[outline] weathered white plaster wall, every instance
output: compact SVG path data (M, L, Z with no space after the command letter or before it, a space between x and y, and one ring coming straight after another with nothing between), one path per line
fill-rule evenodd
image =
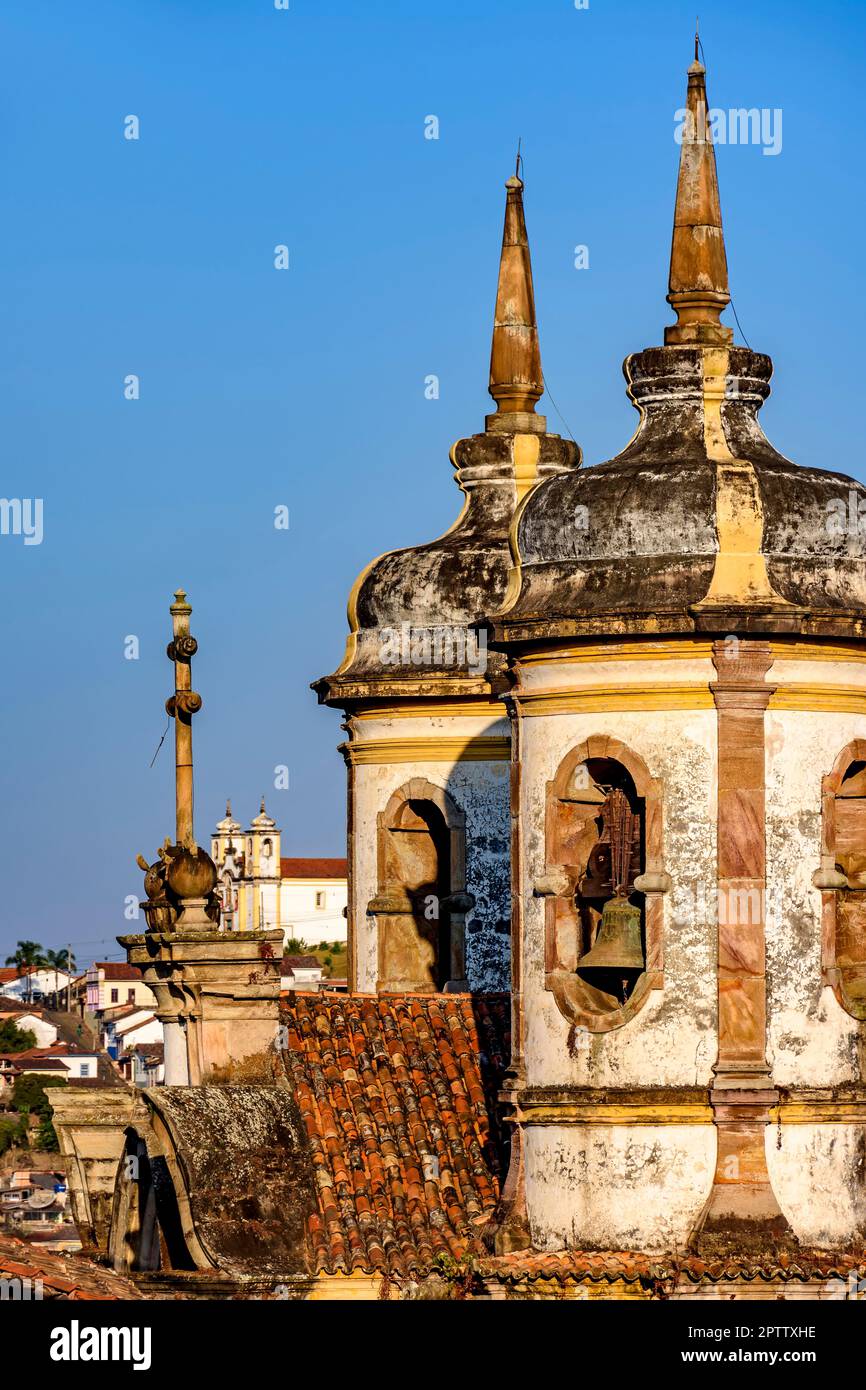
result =
M592 1247L613 1250L656 1250L683 1247L708 1195L714 1171L716 1136L712 1125L626 1126L545 1125L526 1128L526 1177L533 1245L542 1250Z
M866 1124L788 1124L767 1126L766 1153L772 1186L782 1209L802 1243L827 1247L844 1246L866 1232Z
M526 1067L527 1085L646 1086L708 1084L716 1052L716 718L714 710L553 714L524 718L521 736L522 766L521 811L523 826ZM590 1036L588 1046L571 1059L566 1044L569 1026L544 983L544 900L533 896L532 885L545 868L544 807L547 785L568 750L594 735L610 735L626 744L643 759L652 775L663 779L664 863L675 887L664 898L665 990L653 993L639 1014L619 1030ZM638 679L639 662L627 662L629 679ZM667 679L677 679L666 662Z
M476 898L475 908L466 914L466 969L470 987L477 992L509 989L510 931L510 840L509 795L510 764L506 761L421 761L363 764L354 767L355 784L353 894L357 987L361 991L375 991L377 975L377 926L365 909L377 890L377 820L393 793L418 776L446 790L466 817L467 890ZM386 739L509 736L508 719L435 716L417 719L404 717L354 721L357 742Z
M866 717L859 715L770 709L766 718L767 966L768 1052L776 1084L822 1086L860 1080L857 1040L863 1029L841 1008L831 990L821 986L821 893L811 883L820 862L821 818L821 783L843 747L856 737L866 737ZM817 662L777 663L783 672L806 665L814 682ZM775 665L767 679L774 683L780 676Z

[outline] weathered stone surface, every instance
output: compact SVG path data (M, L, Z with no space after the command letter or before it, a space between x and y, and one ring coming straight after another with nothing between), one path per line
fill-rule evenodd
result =
M176 1174L182 1174L184 1189L177 1197L188 1202L196 1239L215 1267L233 1276L299 1274L307 1272L306 1222L315 1205L312 1167L306 1135L295 1098L288 1090L272 1086L161 1087L145 1093L146 1101L162 1121L171 1143L166 1146Z
M769 392L770 358L744 348L712 349L697 347L650 348L626 359L629 395L642 414L636 437L613 460L544 482L526 504L517 530L522 582L518 598L495 620L497 636L515 641L533 637L588 633L729 631L734 617L740 630L858 634L866 622L866 561L858 508L866 511L866 486L843 474L799 467L775 451L758 424L757 413ZM739 494L739 510L752 508L760 542L756 552L768 578L764 594L746 586L709 614L695 610L709 598L719 556L729 543L719 512L728 485L727 473L746 470L755 490Z

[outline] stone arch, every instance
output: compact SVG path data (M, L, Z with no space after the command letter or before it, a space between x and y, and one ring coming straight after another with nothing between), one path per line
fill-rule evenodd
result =
M642 758L619 739L605 735L593 735L568 751L545 790L545 873L534 891L545 900L545 987L553 993L560 1010L572 1025L573 1042L578 1029L601 1033L623 1026L644 1004L651 990L663 988L663 895L671 884L663 866L662 782L651 774ZM592 942L587 933L598 925L603 897L590 900L588 887L601 845L602 811L609 803L594 774L601 775L605 786L622 792L636 828L628 904L639 911L643 969L626 972L621 998L611 994L608 981L598 988L578 966Z
M854 739L836 757L831 772L822 779L821 866L812 881L822 890L822 927L821 960L823 982L831 987L842 1008L858 1021L866 1021L866 739Z
M392 794L384 810L377 816L377 892L367 909L377 922L378 950L378 992L426 992L466 989L464 956L465 912L473 904L466 892L466 817L447 790L423 777L414 777Z

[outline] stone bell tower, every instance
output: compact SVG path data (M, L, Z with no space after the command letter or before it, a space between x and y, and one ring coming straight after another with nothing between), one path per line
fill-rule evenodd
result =
M322 702L344 710L347 740L342 748L348 769L349 987L361 991L505 990L509 982L510 854L509 815L509 721L500 697L505 687L503 657L487 650L485 619L505 599L510 563L509 534L515 512L542 479L570 470L580 458L577 445L550 432L536 407L544 388L520 163L508 181L494 313L488 389L497 406L481 432L459 440L450 453L464 508L446 533L428 544L392 551L373 561L358 578L349 599L350 633L342 665L314 685Z
M704 66L696 59L688 71L687 120L680 155L668 298L677 316L660 345L628 356L623 370L641 422L627 448L607 462L548 479L529 497L515 521L513 583L494 624L495 646L508 655L512 717L513 1057L508 1099L515 1134L500 1245L532 1243L537 1249L684 1250L735 1257L812 1247L852 1249L866 1233L864 1047L866 1043L866 558L862 530L844 523L862 510L866 488L844 474L796 465L773 448L758 420L773 370L769 357L738 345L720 318L730 296Z
M156 1012L165 1032L165 1085L198 1085L217 1072L228 1077L234 1065L266 1052L276 1038L282 933L279 929L221 931L215 862L194 839L193 803L192 717L201 709L201 697L192 689L191 662L198 646L188 627L191 608L180 589L171 608L174 636L167 649L175 677L175 692L166 702L167 713L175 720L176 780L176 833L174 843L167 839L152 864L138 856L145 873L145 933L117 938L157 998Z

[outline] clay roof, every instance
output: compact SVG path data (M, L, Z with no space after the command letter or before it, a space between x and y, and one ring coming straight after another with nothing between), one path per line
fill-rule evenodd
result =
M315 955L290 955L288 956L283 956L281 964L283 973L287 973L296 968L301 969L307 969L322 968L321 963Z
M0 1233L0 1278L41 1279L43 1300L141 1300L144 1296L132 1282L110 1270L97 1265L81 1255L68 1255L49 1252L26 1241Z
M343 858L291 858L281 857L280 870L282 878L307 879L343 879L347 877L347 860Z
M28 1014L42 1018L43 1012L41 1006L29 1004L24 1000L10 996L0 995L0 1016L15 1013Z
M24 972L15 967L0 967L0 983L7 983L22 977Z
M379 1271L396 1279L426 1272L441 1258L459 1259L483 1254L481 1234L495 1207L504 1170L503 1138L496 1121L495 1098L509 1054L510 1005L507 996L298 994L282 1003L282 1020L289 1031L285 1062L310 1144L317 1204L306 1222L312 1267L318 1272Z
M61 1040L59 1040L53 1044L43 1047L34 1047L17 1054L19 1058L28 1060L42 1058L70 1056L96 1057L99 1049L93 1048L86 1048Z
M639 1282L662 1298L685 1279L694 1284L740 1281L797 1281L846 1279L854 1272L860 1277L866 1269L866 1256L804 1249L793 1256L769 1253L761 1258L739 1255L716 1259L643 1252L563 1251L544 1254L532 1251L518 1252L498 1257L488 1256L479 1261L477 1271L482 1277L513 1285L550 1281L563 1285L569 1282Z
M153 1010L146 1004L138 1004L128 1003L123 1005L119 1004L103 1010L103 1021L114 1023L121 1021L135 1014L143 1014L153 1016Z
M114 981L123 980L140 981L142 977L139 969L124 962L94 962L94 967L103 971L105 981Z
M164 1043L160 1042L144 1043L137 1044L127 1049L127 1053L136 1053L142 1060L146 1060L152 1064L164 1062Z

